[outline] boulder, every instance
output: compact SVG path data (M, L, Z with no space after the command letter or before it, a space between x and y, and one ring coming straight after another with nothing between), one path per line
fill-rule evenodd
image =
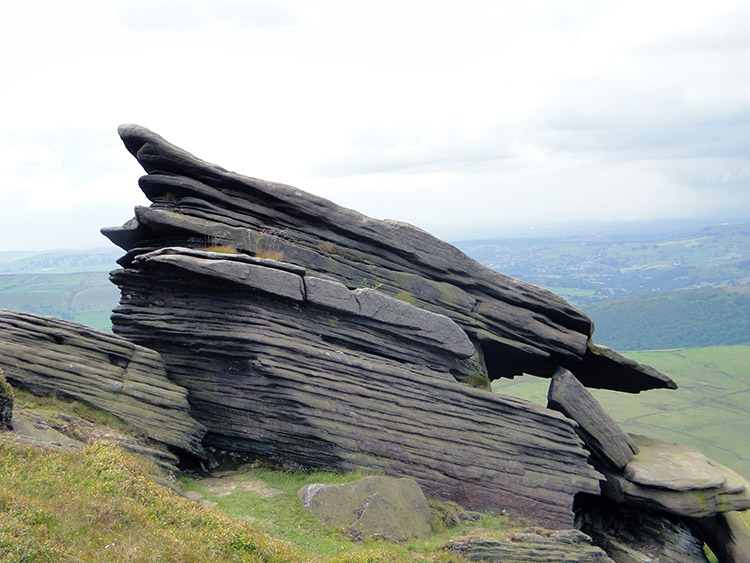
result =
M458 324L480 350L490 379L528 373L549 377L559 364L569 368L587 385L633 392L654 388L673 388L676 384L659 372L593 346L589 339L593 328L590 320L554 293L488 269L450 245L411 225L394 221L377 221L293 187L243 176L198 159L145 128L135 125L121 125L119 132L124 144L148 173L139 184L153 205L136 208L134 219L121 227L103 229L103 233L128 252L120 261L128 269L137 255L169 246L200 248L216 243L256 257L273 257L303 267L318 277L338 281L350 289L369 287L423 309L447 316Z
M79 324L54 318L0 309L0 364L11 384L39 395L60 396L85 402L115 415L148 438L183 453L200 458L206 457L201 441L206 429L192 418L185 389L173 383L167 378L163 360L156 352L134 344L120 337Z
M374 537L394 541L428 538L431 534L430 511L428 501L416 481L412 479L376 476L365 478L353 483L336 485L314 484L307 485L298 491L298 496L303 505L325 526L331 528L344 528L353 539L360 540L367 537Z
M613 561L602 548L592 545L591 538L577 530L552 531L536 528L532 528L524 531L511 533L504 538L485 537L481 535L451 541L447 550L459 553L469 561L479 561L487 563L612 563Z
M0 431L8 430L12 430L12 425L14 398L14 393L10 384L6 381L3 370L0 368Z
M557 410L578 423L577 431L586 445L597 457L600 463L608 464L620 469L625 467L639 451L634 442L603 409L596 399L588 391L568 370L560 369L553 375L548 394L548 408Z

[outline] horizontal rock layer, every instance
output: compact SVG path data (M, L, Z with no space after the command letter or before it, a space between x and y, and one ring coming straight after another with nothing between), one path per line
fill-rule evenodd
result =
M134 344L121 337L68 321L7 310L0 310L0 364L7 378L13 385L30 391L38 395L50 395L76 399L102 409L118 417L148 438L172 448L203 458L205 455L201 441L206 429L190 416L186 390L167 379L164 363L156 352Z
M554 531L539 529L530 529L525 531L510 533L507 538L486 538L481 536L465 539L453 540L447 550L459 553L469 561L490 563L613 563L612 559L600 548L591 544L591 538L576 530Z
M299 268L268 260L173 248L135 257L129 267L111 274L124 297L112 316L115 332L157 350L166 361L170 378L189 390L193 415L208 428L205 445L250 454L294 466L344 470L365 470L415 478L428 495L450 500L475 510L504 510L531 518L550 527L571 527L573 496L579 492L599 492L599 475L587 463L587 455L569 420L557 413L514 398L504 397L456 382L478 368L467 339L451 320L383 295L377 290L352 290Z
M244 253L281 259L353 288L369 287L453 319L480 349L490 379L524 373L550 376L560 364L571 370L585 385L631 392L676 385L665 375L591 344L592 325L589 319L553 293L487 269L448 244L409 224L374 220L292 187L245 177L200 160L144 128L130 124L119 129L125 145L149 174L140 180L141 188L154 204L136 209L136 217L123 227L104 229L103 233L129 253L120 262L128 268L135 256L168 246L203 247L220 244Z

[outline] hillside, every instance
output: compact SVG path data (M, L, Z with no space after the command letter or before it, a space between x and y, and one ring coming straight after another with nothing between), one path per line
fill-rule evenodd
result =
M52 316L78 322L103 330L111 330L110 316L119 299L119 290L108 280L108 273L104 271L52 274L37 273L0 275L0 307L19 311Z
M0 275L41 273L48 274L62 274L86 272L108 272L116 267L116 261L122 253L117 249L110 246L90 249L74 250L56 250L36 252L12 251L0 252Z
M597 341L617 349L636 350L750 344L750 224L699 227L694 223L670 223L648 222L615 224L606 227L581 226L576 233L568 230L551 235L459 242L457 246L482 263L506 274L541 286L560 294L582 310L594 321Z
M627 353L628 357L651 365L673 377L679 386L677 390L654 390L636 395L624 395L602 390L592 391L604 408L627 432L651 436L664 440L686 443L697 447L709 457L730 467L744 476L750 476L750 444L747 439L747 430L750 426L750 377L746 368L750 363L750 346L744 345ZM492 390L524 398L545 405L549 382L530 376L525 376L512 381L495 381Z
M511 276L543 286L565 297L574 304L585 308L587 304L635 295L691 289L732 287L750 285L750 224L711 226L687 231L651 224L651 228L640 231L635 224L625 223L619 231L604 233L596 229L582 227L579 234L568 233L551 237L528 237L458 242L458 247L485 265Z
M634 296L623 299L588 304L581 307L594 320L596 340L603 344L621 350L638 350L742 344L750 343L750 286L714 289L687 290Z

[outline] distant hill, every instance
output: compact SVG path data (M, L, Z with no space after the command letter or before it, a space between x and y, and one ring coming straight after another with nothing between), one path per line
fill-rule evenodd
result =
M0 275L0 307L20 311L53 316L82 323L101 330L111 330L110 314L119 301L119 289L109 281L107 272L84 272L64 274L12 274Z
M581 307L595 322L595 341L620 350L642 350L741 344L750 343L750 286L732 288L689 290L633 296L624 299L588 304Z
M485 265L509 275L547 288L561 295L579 307L592 303L635 295L691 289L750 286L750 224L705 227L688 232L651 228L641 233L631 228L623 232L602 233L581 227L579 234L549 237L508 238L454 243L462 250Z
M605 410L628 432L695 446L709 457L734 469L745 477L750 479L750 443L747 439L747 430L750 426L750 377L747 367L750 363L750 346L724 346L716 347L627 353L628 357L655 367L672 377L679 386L678 390L652 390L635 395L601 390L591 390ZM545 405L549 381L530 375L508 380L499 380L493 383L493 390L527 399Z
M636 350L750 343L750 224L697 227L693 224L650 224L624 224L605 232L582 226L577 233L566 230L559 235L458 242L457 246L485 265L506 274L547 288L561 295L590 316L596 325L595 341L622 350Z
M116 260L124 254L121 249L114 247L105 247L101 248L76 250L61 250L37 252L30 252L10 251L0 252L0 274L16 274L49 273L59 274L85 272L109 272L117 267Z

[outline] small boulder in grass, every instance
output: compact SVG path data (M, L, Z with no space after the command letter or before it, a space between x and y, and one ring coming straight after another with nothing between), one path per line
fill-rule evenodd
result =
M0 369L0 431L11 430L12 428L12 415L14 400L14 393L12 387L6 380L2 369Z
M356 482L337 485L313 484L307 485L298 491L298 496L305 507L313 513L324 526L331 528L343 528L353 540L359 540L369 537L381 538L391 541L402 541L412 539L425 539L431 535L431 528L429 504L417 482L413 479L376 476L364 478Z

